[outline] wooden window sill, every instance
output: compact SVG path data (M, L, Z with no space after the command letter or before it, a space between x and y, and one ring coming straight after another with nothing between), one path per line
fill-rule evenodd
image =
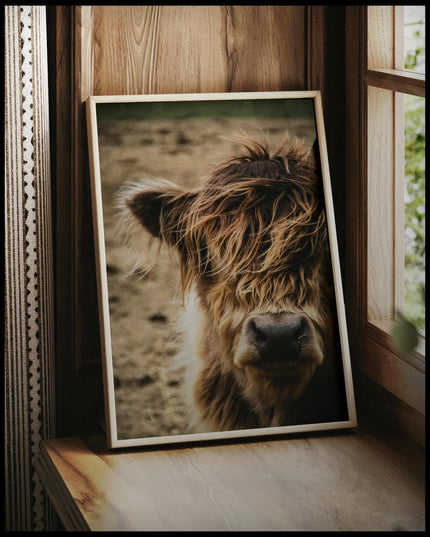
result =
M235 444L192 445L162 449L124 449L116 451L107 450L102 436L45 440L36 464L37 471L66 529L70 531L205 531L259 530L272 531L346 531L425 530L424 464L410 464L410 459L390 445L357 428L353 431L285 437L281 439Z

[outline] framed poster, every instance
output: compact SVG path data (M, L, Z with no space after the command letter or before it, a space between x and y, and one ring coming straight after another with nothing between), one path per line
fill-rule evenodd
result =
M321 100L319 91L123 96L89 97L87 107L101 336L103 355L107 439L110 448L258 436L356 427L355 405Z

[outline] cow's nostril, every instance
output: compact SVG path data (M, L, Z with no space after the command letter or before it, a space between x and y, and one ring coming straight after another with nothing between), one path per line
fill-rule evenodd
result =
M256 343L261 345L265 343L267 341L267 337L264 333L264 331L257 327L256 321L252 320L251 320L249 324L249 331L252 337Z

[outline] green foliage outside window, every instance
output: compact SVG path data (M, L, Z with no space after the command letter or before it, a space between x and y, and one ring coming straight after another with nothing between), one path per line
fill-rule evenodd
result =
M405 317L424 331L425 325L425 303L424 299L425 281L425 99L406 94L405 99L405 245Z
M398 313L398 319L394 326L392 333L392 342L401 351L406 353L415 349L418 343L417 328L425 331L425 99L411 95L405 95L405 255L405 301L403 314ZM425 6L404 6L405 22L405 40L405 69L411 70L421 73L425 73Z
M405 94L405 301L404 312L405 318L421 329L425 330L425 177L425 98ZM424 72L425 60L425 37L424 6L405 6L405 68L416 71Z

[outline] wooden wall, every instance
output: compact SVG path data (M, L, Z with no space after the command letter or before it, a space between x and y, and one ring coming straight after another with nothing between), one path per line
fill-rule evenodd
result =
M82 434L95 431L97 414L102 411L102 396L95 268L84 102L89 95L255 91L321 89L324 102L328 100L326 88L334 83L326 77L326 10L323 6L49 6L48 27L50 47L51 107L54 191L55 197L57 392L58 435ZM339 116L342 112L337 102L333 108Z
M101 6L81 8L82 37L85 49L82 68L89 86L83 90L97 95L104 94L177 93L274 90L284 87L296 88L305 86L305 11L303 7L268 6L137 6L133 7L115 6L108 8ZM91 65L95 66L91 76Z

